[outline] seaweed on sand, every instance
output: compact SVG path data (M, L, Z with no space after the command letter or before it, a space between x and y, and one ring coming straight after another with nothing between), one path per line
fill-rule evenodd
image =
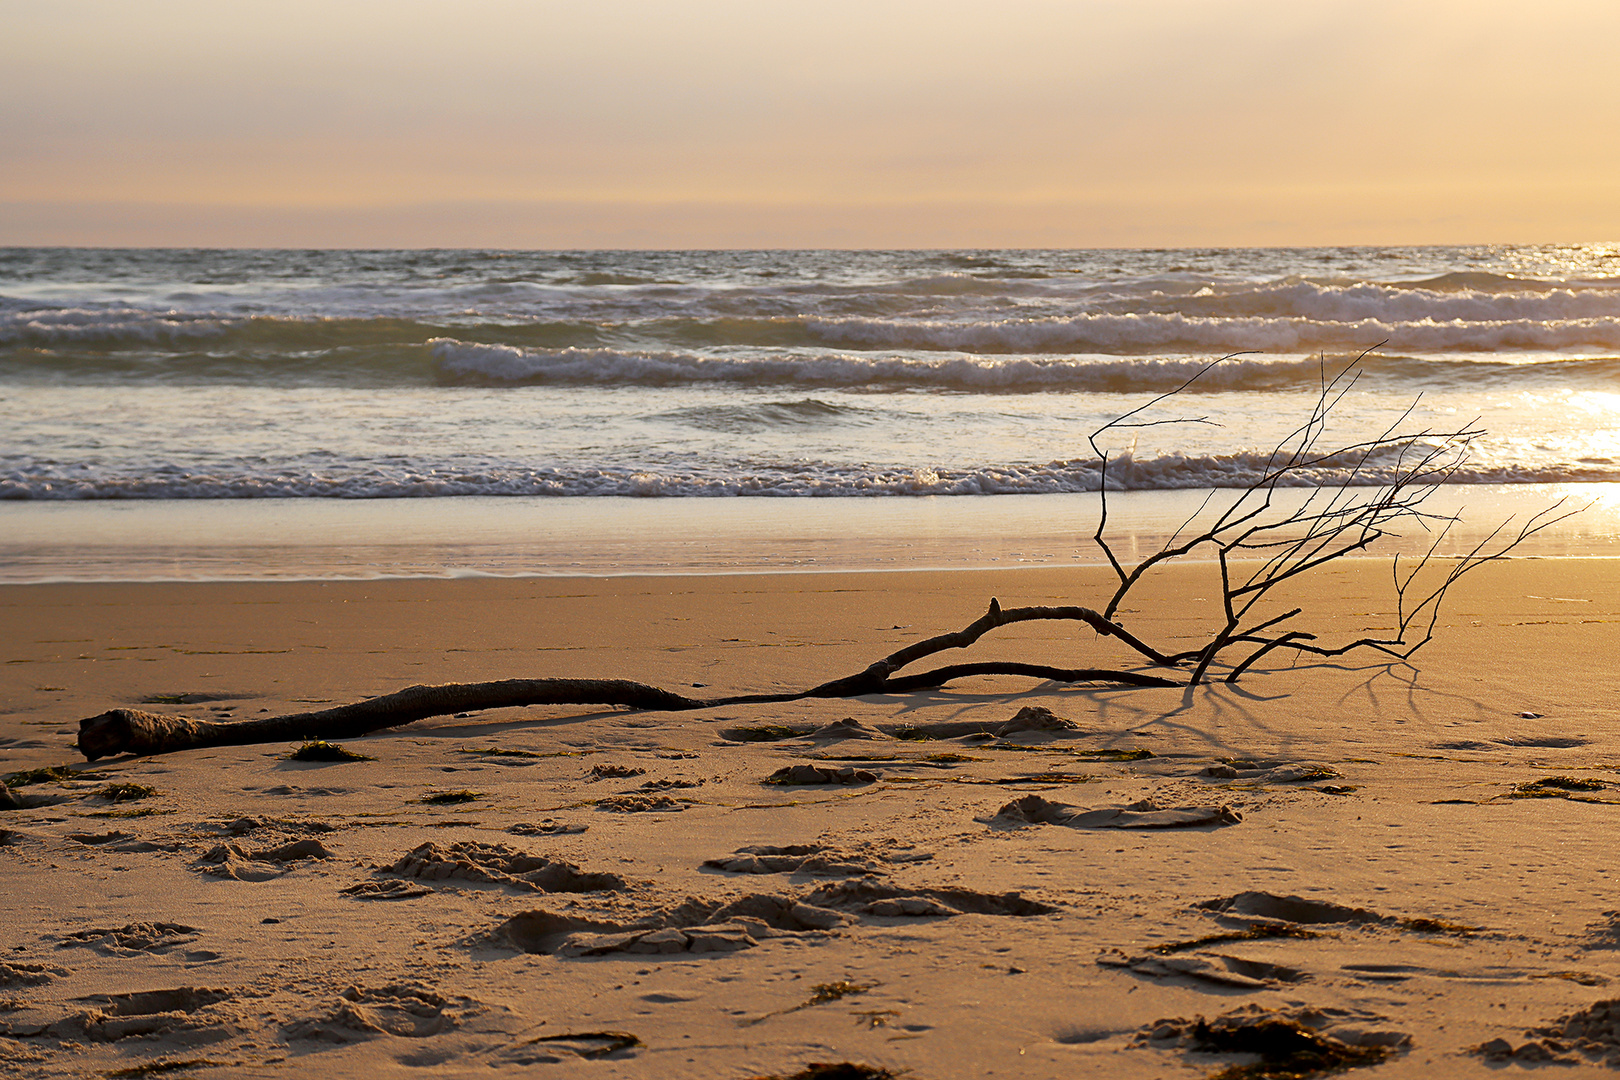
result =
M72 779L76 776L75 771L65 766L49 766L11 773L3 778L3 783L7 786L13 788L43 783L59 782Z
M374 758L352 751L341 745L324 740L313 740L304 744L288 755L288 760L310 762L350 762L375 760Z
M899 1080L900 1075L886 1068L847 1062L835 1063L812 1062L798 1072L785 1075L781 1074L756 1077L752 1080Z
M158 790L151 786L134 783L111 783L98 790L95 794L99 797L111 802L123 802L144 799L159 794Z
M482 793L466 789L432 792L424 795L418 802L428 805L447 805L467 803L475 801L483 797Z

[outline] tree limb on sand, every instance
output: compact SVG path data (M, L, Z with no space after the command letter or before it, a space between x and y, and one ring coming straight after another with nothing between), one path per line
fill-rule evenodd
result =
M1431 639L1447 592L1464 574L1506 555L1533 534L1570 515L1555 504L1511 534L1505 524L1448 566L1438 585L1424 592L1415 583L1433 562L1454 520L1429 512L1423 504L1464 462L1479 429L1400 431L1416 404L1374 438L1322 446L1331 411L1354 386L1364 354L1331 376L1323 365L1318 394L1304 423L1273 448L1259 477L1239 490L1223 509L1211 494L1157 552L1128 568L1118 559L1106 535L1109 520L1110 456L1098 442L1109 431L1183 423L1208 424L1208 417L1147 418L1151 409L1182 394L1222 360L1212 362L1184 383L1103 425L1088 440L1098 456L1100 511L1094 540L1119 582L1102 611L1080 606L1002 608L994 598L985 614L964 628L909 645L857 672L802 691L696 698L623 679L517 679L480 683L413 686L399 692L330 709L227 724L118 708L81 721L78 748L90 760L121 754L155 754L195 748L307 739L350 738L436 716L501 708L541 705L601 705L668 711L913 692L971 676L998 675L1131 687L1179 687L1199 684L1220 664L1226 682L1234 682L1260 660L1282 649L1326 660L1360 649L1404 662ZM1328 645L1314 633L1287 626L1303 609L1271 613L1258 608L1276 590L1339 559L1362 553L1403 525L1437 533L1426 553L1403 568L1398 555L1392 564L1396 630L1389 636ZM1077 621L1137 653L1149 665L1173 670L1179 679L1120 669L1068 668L1012 661L970 662L905 676L901 671L927 656L972 646L993 628L1035 620ZM1212 558L1219 575L1222 617L1199 648L1167 654L1128 630L1116 617L1126 596L1156 567L1183 558ZM1290 508L1277 495L1284 486L1312 488L1302 504ZM1342 478L1332 487L1321 485L1319 469L1333 469ZM1228 650L1242 650L1236 662L1224 658Z
M962 630L912 644L854 674L801 691L698 699L634 681L615 679L517 679L488 682L413 686L395 693L339 707L248 721L218 722L118 708L80 721L78 747L89 761L121 754L148 755L215 746L242 745L314 738L345 739L437 716L491 709L543 705L610 705L654 711L688 711L706 708L907 692L936 687L958 678L979 675L1016 675L1063 682L1109 683L1136 687L1176 687L1182 683L1138 672L994 661L955 665L908 676L897 675L904 668L934 653L970 646L991 629L1008 624L1036 620L1075 620L1125 640L1151 659L1164 663L1161 655L1091 609L1034 607L1003 609L993 598L986 614Z

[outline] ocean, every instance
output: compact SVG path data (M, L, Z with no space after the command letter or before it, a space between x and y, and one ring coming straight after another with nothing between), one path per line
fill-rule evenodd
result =
M1440 431L1481 429L1439 500L1447 507L1484 507L1480 523L1568 497L1589 511L1555 532L1559 552L1613 554L1620 464L1620 245L1096 251L587 252L0 249L0 580L321 577L478 573L600 573L1005 565L1094 560L1086 540L1104 482L1120 529L1148 546L1209 492L1251 483L1308 415L1324 384L1361 354L1353 384L1332 410L1324 440L1348 445L1395 427L1421 449ZM1366 462L1332 457L1291 480L1304 488L1377 484L1398 466L1394 452ZM1087 438L1111 420L1203 374L1148 415L1160 422L1106 433L1107 477Z

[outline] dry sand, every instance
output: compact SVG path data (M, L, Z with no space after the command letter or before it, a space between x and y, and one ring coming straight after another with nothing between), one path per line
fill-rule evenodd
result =
M40 585L0 587L0 772L72 764L74 777L15 788L47 804L0 814L0 1071L17 1076L107 1075L156 1063L182 1075L789 1077L813 1062L854 1062L915 1077L1198 1076L1257 1059L1209 1049L1256 1029L1230 1019L1201 1034L1191 1021L1279 1010L1349 1045L1394 1051L1365 1076L1489 1076L1563 1056L1575 1076L1620 1049L1620 1011L1579 1013L1620 993L1620 909L1612 876L1620 809L1620 728L1614 721L1620 561L1514 560L1465 580L1415 667L1357 662L1256 672L1236 687L1118 691L983 678L916 695L667 713L541 707L427 721L346 744L372 761L294 763L287 743L82 763L70 748L79 718L124 705L201 717L255 718L385 693L414 683L538 676L622 677L715 693L792 689L856 670L903 643L968 624L987 603L1098 603L1105 590L1099 569L945 573L235 584ZM1389 627L1386 564L1342 563L1311 585L1309 629L1347 635ZM1167 575L1125 621L1158 642L1192 641L1213 604L1207 568ZM1027 624L990 634L971 655L1101 665L1129 659L1071 624ZM1025 706L1043 706L1076 727L985 737ZM1164 823L1143 803L1208 811L1205 824L1157 829L1097 827ZM788 766L813 766L852 783L783 786L762 781ZM745 742L748 727L811 729L849 718L842 732ZM1472 1050L1497 1038L1519 1054L1504 1065ZM153 787L145 798L109 801L108 784ZM931 742L892 737L910 726L932 730ZM443 792L472 792L471 802L425 801Z

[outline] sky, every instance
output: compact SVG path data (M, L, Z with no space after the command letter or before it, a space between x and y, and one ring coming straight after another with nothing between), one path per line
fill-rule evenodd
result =
M1620 79L1613 74L1620 8L1613 0L998 0L681 0L228 0L0 0L0 245L609 248L1139 247L1572 242L1620 240Z

